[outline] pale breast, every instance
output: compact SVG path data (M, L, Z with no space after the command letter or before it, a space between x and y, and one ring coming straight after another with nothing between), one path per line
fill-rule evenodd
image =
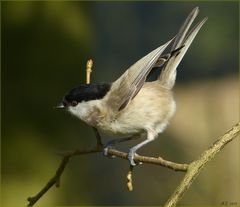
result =
M164 88L157 82L146 82L135 98L121 111L117 115L107 116L105 118L99 126L102 130L112 134L133 134L140 133L148 129L155 129L158 133L163 131L167 124L169 120L173 115L175 111L175 103L171 91Z

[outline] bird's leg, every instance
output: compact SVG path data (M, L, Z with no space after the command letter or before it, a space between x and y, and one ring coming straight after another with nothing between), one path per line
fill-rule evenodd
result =
M131 165L134 166L138 163L135 163L134 158L135 155L137 150L144 146L145 145L152 141L156 138L158 134L154 131L148 131L147 134L147 139L140 143L130 149L128 155L128 159Z
M108 153L108 149L117 144L123 142L139 138L139 136L132 136L130 137L126 137L114 139L109 141L104 145L103 154L108 157L113 158L115 157L113 156L109 156Z

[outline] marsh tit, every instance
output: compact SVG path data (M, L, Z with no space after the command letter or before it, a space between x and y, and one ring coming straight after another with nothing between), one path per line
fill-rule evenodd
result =
M154 140L158 137L159 133L163 132L175 112L176 106L173 96L172 89L174 85L176 77L176 69L200 29L207 19L205 18L197 24L189 31L190 26L196 17L199 11L197 6L189 15L174 38L151 52L136 62L129 68L115 81L111 83L93 84L83 84L76 87L69 91L64 97L58 108L64 108L77 117L91 126L94 127L107 134L114 135L121 135L127 137L115 139L107 143L104 150L106 154L109 147L117 143L137 138L137 137L146 139L130 149L128 154L128 158L131 165L135 165L134 158L136 151L148 143ZM146 81L149 76L151 71L157 68L162 68L161 72L157 80L150 82ZM165 50L171 43L172 45L169 53L164 53Z

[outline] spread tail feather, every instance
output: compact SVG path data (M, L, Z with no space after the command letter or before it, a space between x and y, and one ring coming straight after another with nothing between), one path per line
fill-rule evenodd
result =
M188 31L192 23L198 14L199 10L197 6L189 15L183 24L178 33L176 37L173 45L171 49L171 52L180 48L179 52L175 53L170 58L160 74L159 79L160 82L165 88L172 89L174 85L176 77L176 69L179 64L184 56L189 47L197 34L207 19L207 17L206 17L200 22L194 26L192 30L188 33Z

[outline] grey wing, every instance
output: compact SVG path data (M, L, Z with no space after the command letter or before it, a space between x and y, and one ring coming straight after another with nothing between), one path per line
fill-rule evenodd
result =
M110 108L114 111L117 111L121 110L126 107L130 100L134 98L142 87L145 81L147 76L159 59L159 58L168 45L172 42L173 39L163 45L154 50L139 60L134 64L127 70L125 72L121 77L114 82L113 83L110 91L107 97L107 103Z

